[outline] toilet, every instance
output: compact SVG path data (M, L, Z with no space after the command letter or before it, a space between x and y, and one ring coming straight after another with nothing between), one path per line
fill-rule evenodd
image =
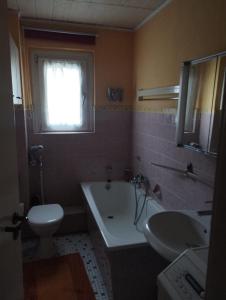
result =
M64 216L64 212L62 207L58 204L46 204L34 206L30 209L27 216L29 224L31 228L40 238L40 242L38 250L37 256L44 258L50 257L55 254L55 248L52 239L52 235L56 232L59 227Z

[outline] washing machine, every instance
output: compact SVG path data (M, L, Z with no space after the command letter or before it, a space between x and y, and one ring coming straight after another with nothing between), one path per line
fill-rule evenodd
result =
M200 247L186 250L163 271L159 274L157 282L158 288L158 300L201 300L205 298L205 293L206 275L207 269L208 251L208 247Z

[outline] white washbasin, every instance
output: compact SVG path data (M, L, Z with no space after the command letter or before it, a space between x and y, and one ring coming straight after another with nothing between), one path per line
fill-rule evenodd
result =
M201 219L203 217L198 217L197 213L192 211L164 211L151 216L145 223L144 230L144 234L147 240L154 249L161 255L168 260L172 261L181 253L188 248L193 247L205 246L209 244L209 227L210 219L208 216L208 222L202 222Z

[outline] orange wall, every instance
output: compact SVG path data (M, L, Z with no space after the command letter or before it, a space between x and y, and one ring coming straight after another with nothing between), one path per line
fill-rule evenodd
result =
M178 84L179 82L181 64L183 61L205 56L221 51L226 50L226 36L225 32L226 24L226 0L172 0L172 2L141 28L135 32L134 49L134 89L143 88L159 87ZM176 107L176 102L154 101L150 102L140 103L134 100L135 107L139 110L162 110L166 107Z
M123 102L117 104L120 105L131 105L133 96L132 93L132 83L133 53L132 49L133 41L133 33L131 32L110 30L95 28L79 28L75 26L57 23L52 25L35 22L35 26L42 26L56 29L67 30L95 32L98 35L96 39L96 46L87 46L69 43L67 45L57 42L48 43L37 40L25 40L24 43L25 56L28 56L30 49L35 48L49 47L70 49L71 50L88 50L94 52L95 60L95 96L96 106L111 105L116 107L116 104L111 104L106 98L106 91L108 87L121 87L124 91L124 98ZM29 94L26 98L29 105ZM31 21L26 25L34 25Z
M226 49L226 37L225 33L226 23L226 0L173 0L170 4L161 11L141 28L134 33L130 32L110 30L91 27L79 27L72 24L58 23L54 22L26 21L26 24L35 26L66 30L93 32L98 34L95 47L88 48L81 45L74 45L69 47L80 49L92 49L95 53L95 82L96 106L110 105L116 107L117 105L109 103L106 98L106 93L107 87L122 87L124 90L124 101L118 105L131 105L133 101L137 110L153 110L161 111L167 108L176 108L177 101L152 101L140 103L134 100L137 88L146 88L173 85L179 83L181 63L185 60L192 59L218 52ZM12 32L15 30L17 21L12 18L11 23ZM30 42L23 46L25 50L29 47L35 44Z

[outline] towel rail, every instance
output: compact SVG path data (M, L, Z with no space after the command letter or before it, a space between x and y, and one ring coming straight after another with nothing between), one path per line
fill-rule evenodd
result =
M156 163L151 162L152 165L163 168L169 170L177 172L189 178L195 180L193 181L198 181L212 188L214 187L214 184L210 180L202 178L193 172L193 167L191 163L187 165L187 168L183 169L181 169L169 166Z
M138 101L153 100L178 100L179 98L180 86L178 85L174 85L176 86L171 86L155 88L145 89L138 89L137 94Z

